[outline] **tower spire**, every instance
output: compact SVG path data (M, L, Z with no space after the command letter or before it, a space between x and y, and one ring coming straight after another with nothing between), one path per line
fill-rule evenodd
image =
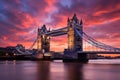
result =
M83 23L82 18L80 21L80 25L84 24Z
M72 19L77 19L76 13L75 12Z
M78 20L76 14L74 12L74 15L72 19L74 21L77 23L78 23Z
M70 22L69 16L67 22Z
M74 13L74 16L76 16L76 13Z

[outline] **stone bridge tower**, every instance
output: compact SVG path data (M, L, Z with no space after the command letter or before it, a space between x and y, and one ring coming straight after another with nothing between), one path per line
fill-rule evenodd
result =
M50 50L50 36L46 34L48 31L45 25L43 25L41 29L38 29L37 40L37 48L40 52L40 49L43 53L51 51Z
M82 38L80 37L78 37L80 36L76 33L75 28L81 33L81 36L83 31L82 20L80 22L78 19L75 13L73 17L71 18L73 19L69 19L68 17L68 25L67 23L68 29L68 50L77 51L82 51L83 49L82 44L83 46L82 42Z

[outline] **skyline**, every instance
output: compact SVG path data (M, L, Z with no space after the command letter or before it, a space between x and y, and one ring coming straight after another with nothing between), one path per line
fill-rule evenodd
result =
M0 47L13 46L20 43L24 45L28 49L35 39L37 35L37 28L43 26L41 25L45 24L47 28L55 29L67 26L67 21L68 17L72 17L74 13L76 13L78 17L78 19L82 19L83 20L83 24L84 32L85 32L92 37L97 40L106 44L108 44L112 46L120 48L120 33L119 35L120 25L120 1L118 0L109 0L109 2L107 1L96 0L96 1L92 0L89 2L88 0L84 1L80 0L73 1L75 0L59 0L61 1L55 0L50 0L52 1L46 0L34 0L36 1L28 0L12 0L14 1L6 0L2 0L0 3L0 29ZM62 51L65 48L67 48L67 41L67 36L59 36L61 37L52 38L51 43L51 50L56 50L56 46L58 51ZM66 37L66 38L62 38L65 37Z

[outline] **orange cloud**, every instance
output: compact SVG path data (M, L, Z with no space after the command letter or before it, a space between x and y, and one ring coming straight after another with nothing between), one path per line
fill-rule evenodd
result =
M25 14L25 19L23 23L21 24L25 27L24 28L26 27L27 28L29 28L33 23L34 25L35 19L28 14Z
M57 8L54 6L54 5L56 1L57 0L45 0L48 5L45 9L46 12L51 12Z

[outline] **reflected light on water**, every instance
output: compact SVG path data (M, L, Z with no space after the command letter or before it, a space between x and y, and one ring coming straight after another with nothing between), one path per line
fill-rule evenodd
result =
M91 63L94 64L92 63L97 64L120 64L120 59L96 59L94 60L89 60L89 63Z
M13 60L13 64L15 65L16 64L16 60Z
M13 60L15 61L0 61L0 70L2 73L0 75L0 79L3 80L116 80L120 79L120 75L119 77L120 71L120 64L101 64L99 62L97 59L96 63L91 63L95 61L91 61L90 59L90 63L86 64L76 63L70 63L56 62L38 61L19 61ZM104 63L106 61L102 62ZM112 62L114 63L114 61ZM98 62L99 64L97 64Z

